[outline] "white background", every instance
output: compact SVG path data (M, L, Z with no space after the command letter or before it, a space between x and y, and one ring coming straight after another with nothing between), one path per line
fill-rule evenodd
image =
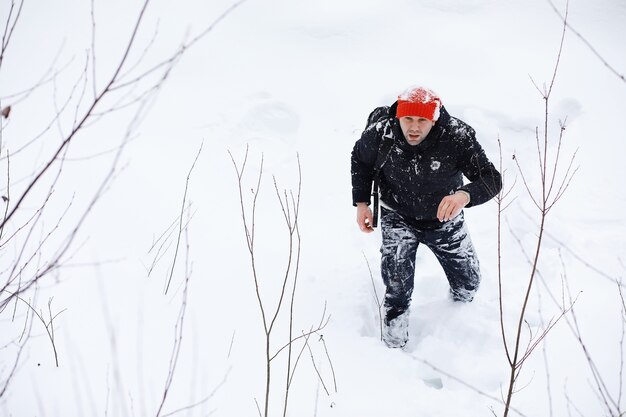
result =
M318 324L325 305L330 321L321 333L333 365L337 387L319 334L310 339L313 356L330 395L325 394L305 348L293 382L288 416L485 416L502 414L502 403L477 392L499 399L507 387L509 371L500 333L497 263L497 208L494 202L466 210L466 219L481 261L484 282L474 303L463 307L450 304L443 272L428 250L420 247L411 315L410 341L404 351L388 350L378 338L377 312L365 256L372 267L379 296L379 232L367 236L358 231L351 204L349 154L372 108L391 103L404 88L418 83L437 90L449 112L473 126L484 149L497 166L500 137L507 190L513 187L502 221L504 324L512 341L530 271L518 242L531 254L535 248L539 218L512 157L515 152L531 189L538 190L535 128L543 136L544 102L531 79L541 88L552 80L563 24L547 1L501 2L487 0L357 1L247 0L179 60L121 156L118 176L83 225L63 268L41 280L33 304L45 313L48 298L53 297L55 338L60 365L56 368L51 344L40 321L33 324L32 336L6 393L0 400L1 416L156 416L165 385L185 277L183 244L168 295L163 294L174 254L177 232L169 237L170 247L149 276L146 270L155 258L150 245L179 217L188 172L201 144L203 148L190 179L187 201L192 203L188 259L192 267L179 363L161 416L215 394L200 405L175 415L258 416L255 399L262 407L265 381L264 338L242 223L236 173L228 152L240 163L250 147L243 194L249 203L263 155L263 172L256 217L259 278L266 305L275 305L287 261L286 230L274 190L272 175L282 189L298 189L298 154L303 172L299 224L302 242L294 328L296 335ZM561 154L560 179L575 151L577 172L567 191L548 216L537 280L531 295L522 345L561 313L548 291L560 301L566 276L585 343L615 400L623 390L620 300L614 280L624 275L624 175L626 83L613 74L574 33L568 30L550 103L550 156L555 156L559 119L568 119ZM83 72L92 43L90 1L27 2L0 70L1 105L13 104L12 116L3 125L2 156L33 139L55 117L55 100L61 104ZM524 364L512 405L526 416L605 415L582 350L563 319ZM42 230L49 230L74 194L74 205L55 235L61 243L110 168L117 148L134 113L131 108L105 116L75 137ZM154 45L139 68L147 69L174 53L182 41L202 31L232 4L225 2L154 2L149 5L132 55L135 60L157 32ZM569 22L620 73L626 72L626 3L617 0L573 1L569 6ZM101 89L119 61L141 5L133 1L95 2L96 88ZM11 192L15 197L56 148L72 124L76 95L72 106L43 138L11 160ZM27 310L20 302L14 321L7 310L0 315L2 347L20 335ZM274 362L270 415L281 415L285 369L282 356ZM45 84L22 102L12 103L12 94L33 86L51 66L61 71L54 82ZM21 219L32 215L49 189L43 185L26 199ZM8 375L17 346L0 349L2 377ZM286 317L281 315L271 349L279 349L286 341ZM19 248L3 248L2 269L9 268ZM6 185L7 160L0 161L1 183ZM6 0L0 9L3 23L10 7ZM52 256L53 244L41 256ZM434 371L424 360L447 373Z

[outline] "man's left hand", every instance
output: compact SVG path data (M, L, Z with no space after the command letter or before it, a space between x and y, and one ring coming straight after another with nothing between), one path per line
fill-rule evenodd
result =
M457 216L461 211L469 202L469 198L465 193L457 191L455 194L449 195L443 198L439 205L438 209L437 218L442 222L447 221Z

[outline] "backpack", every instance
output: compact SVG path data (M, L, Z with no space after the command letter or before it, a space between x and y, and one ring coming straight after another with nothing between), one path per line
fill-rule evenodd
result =
M389 106L382 106L374 109L370 114L367 119L367 123L365 129L369 128L373 125L384 119L389 117Z
M374 200L373 205L373 218L372 227L377 227L379 214L379 184L380 172L390 153L394 141L383 133L380 145L379 146L378 153L374 168L372 195ZM378 123L390 117L389 112L389 106L382 106L374 109L367 118L366 130L374 127Z

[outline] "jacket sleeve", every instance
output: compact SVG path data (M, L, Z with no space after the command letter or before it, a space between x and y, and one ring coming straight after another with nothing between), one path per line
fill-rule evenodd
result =
M369 206L370 200L374 170L378 154L378 150L380 142L380 135L375 125L365 130L362 134L360 139L356 141L352 151L351 159L352 198L354 207L358 202L366 202Z
M482 204L488 201L499 193L502 186L500 173L496 169L486 155L483 149L476 139L474 130L468 126L465 136L459 145L461 146L460 153L461 155L459 168L463 174L470 182L459 188L470 194L470 202L466 207L470 207Z

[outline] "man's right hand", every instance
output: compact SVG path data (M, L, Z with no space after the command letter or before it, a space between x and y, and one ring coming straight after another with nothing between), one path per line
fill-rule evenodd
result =
M367 204L368 203L357 203L357 223L360 229L365 233L370 233L374 231L372 226L373 220L373 215L371 210Z

